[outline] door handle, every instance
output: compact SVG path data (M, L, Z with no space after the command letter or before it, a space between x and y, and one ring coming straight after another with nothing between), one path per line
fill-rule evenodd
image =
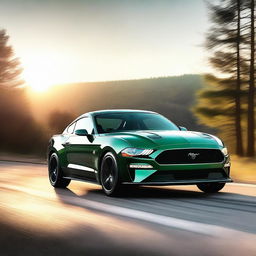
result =
M70 145L70 142L66 142L62 144L64 147Z

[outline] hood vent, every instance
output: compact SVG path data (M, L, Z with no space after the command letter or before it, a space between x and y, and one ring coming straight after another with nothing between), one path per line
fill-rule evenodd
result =
M162 137L160 135L153 133L149 133L145 136L151 139L161 139Z

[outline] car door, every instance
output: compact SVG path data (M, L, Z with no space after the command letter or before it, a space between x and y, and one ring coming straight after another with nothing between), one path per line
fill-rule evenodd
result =
M66 149L68 165L70 172L73 177L91 179L96 179L95 170L94 157L94 153L97 147L93 141L92 136L80 136L75 134L75 131L81 129L86 129L89 135L94 133L93 128L93 124L91 118L88 116L86 116L81 118L76 121L75 130L66 142Z

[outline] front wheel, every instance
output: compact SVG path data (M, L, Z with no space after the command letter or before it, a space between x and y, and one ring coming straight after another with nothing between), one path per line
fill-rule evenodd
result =
M53 187L62 188L66 188L69 184L71 180L63 178L62 173L61 166L60 168L58 156L56 153L54 153L50 156L48 164L49 180L51 184Z
M201 184L197 184L197 187L202 191L206 193L216 193L222 189L224 188L225 184L226 183L199 183Z
M104 156L101 163L100 178L100 180L104 193L109 196L116 196L120 193L121 185L119 179L118 167L116 159L114 155L110 152L109 152L104 155Z

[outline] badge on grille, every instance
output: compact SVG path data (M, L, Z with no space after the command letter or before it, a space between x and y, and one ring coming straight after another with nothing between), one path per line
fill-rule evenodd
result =
M188 152L188 157L189 157L193 160L195 160L198 155L200 155L200 153L194 153L190 152L189 154Z

